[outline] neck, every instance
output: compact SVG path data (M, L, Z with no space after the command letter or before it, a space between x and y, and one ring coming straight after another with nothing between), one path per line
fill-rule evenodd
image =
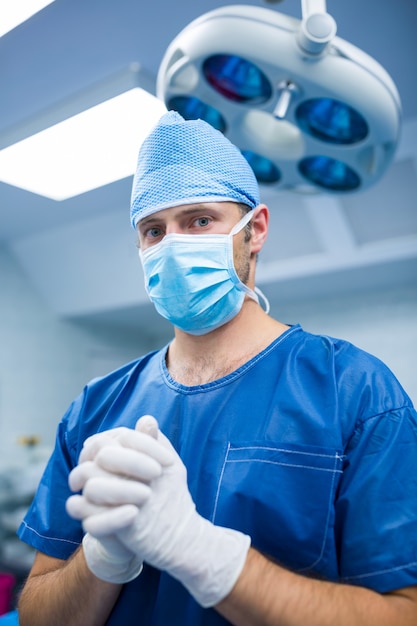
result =
M230 373L248 361L265 348L289 327L269 317L255 301L247 298L237 316L226 324L206 335L196 336L188 334L176 329L175 338L169 348L167 356L167 366L171 376L178 382L189 386L206 383L220 378Z

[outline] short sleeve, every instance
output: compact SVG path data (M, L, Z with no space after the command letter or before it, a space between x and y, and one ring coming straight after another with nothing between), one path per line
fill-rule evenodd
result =
M335 528L337 547L339 552L340 578L347 583L362 585L382 592L417 584L417 415L411 405L366 419L357 426L346 449L343 477L340 483L336 503L336 524Z
M54 450L50 458L38 487L33 501L17 532L20 539L43 553L56 558L66 559L75 551L82 539L83 534L80 522L69 517L65 508L66 500L71 494L68 484L68 474L76 464L75 453L69 450L67 444L66 425L71 416L79 412L80 399L73 403L60 423L57 432Z

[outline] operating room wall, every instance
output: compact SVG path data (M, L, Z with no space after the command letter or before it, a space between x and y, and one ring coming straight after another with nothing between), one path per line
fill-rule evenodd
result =
M18 263L6 246L0 246L0 453L3 462L24 460L27 451L18 441L19 437L35 435L41 439L40 447L47 450L52 446L58 422L73 398L80 393L85 383L94 376L100 375L163 343L156 338L124 331L97 332L56 316L37 293ZM416 355L417 351L417 290L410 286L401 288L366 292L294 302L283 302L271 310L274 316L288 323L299 322L308 330L345 338L378 356L390 366L412 398L417 403Z
M81 392L84 385L89 379L132 359L146 349L146 338L142 346L132 342L130 334L121 332L95 333L55 316L34 288L10 251L6 246L0 246L0 454L2 462L23 460L27 452L17 441L23 436L36 436L40 438L40 447L49 447L53 442L58 421L73 398Z

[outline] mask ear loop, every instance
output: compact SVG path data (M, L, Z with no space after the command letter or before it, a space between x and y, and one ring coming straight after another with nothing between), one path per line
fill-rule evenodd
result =
M259 297L263 304L263 308L266 314L269 314L270 310L270 304L268 299L265 295L259 288L255 286L254 289L255 292Z
M254 211L254 209L251 209L237 222L230 232L230 236L232 236L232 237L243 229L249 222L253 217Z
M252 218L254 214L254 210L252 209L247 212L239 221L233 228L230 233L232 237L243 229L249 222ZM262 306L260 301L259 303L259 298L262 302L263 308L266 314L269 314L270 310L270 304L268 299L265 295L259 288L255 286L253 291L259 296L258 303Z

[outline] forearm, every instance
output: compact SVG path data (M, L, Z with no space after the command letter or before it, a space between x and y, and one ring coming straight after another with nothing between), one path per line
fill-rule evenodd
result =
M270 561L251 548L244 568L233 590L216 608L220 613L236 626L281 626L335 626L393 626L415 626L417 619L415 597L415 588L409 596L400 592L383 595L368 589L318 580L292 573Z
M87 567L81 548L73 556L60 567L41 573L35 566L21 593L18 606L20 626L55 626L60 623L69 626L78 626L82 624L90 626L104 626L120 592L121 586L101 581L92 574Z

